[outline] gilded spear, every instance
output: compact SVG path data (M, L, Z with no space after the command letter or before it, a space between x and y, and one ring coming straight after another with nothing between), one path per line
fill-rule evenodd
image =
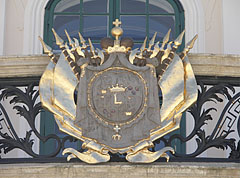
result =
M65 58L68 62L73 72L77 79L79 79L79 73L78 68L79 68L76 62L75 63L75 58L74 56L69 49L68 45L67 44L66 42L64 45L64 42L55 31L52 27L52 30L56 40L56 43L60 48L65 56Z
M182 60L184 59L190 50L191 49L193 48L195 42L198 37L198 35L195 35L192 40L188 42L182 53L179 55Z
M53 63L56 64L58 60L57 59L55 55L54 53L53 55L52 48L47 45L40 36L38 37L42 45L44 53L48 55Z
M170 51L170 53L169 53L167 58L162 61L162 64L161 69L159 73L159 78L160 80L162 75L168 67L169 65L172 61L174 57L174 55L178 47L181 45L182 41L185 31L185 29L177 38L174 42L174 44Z

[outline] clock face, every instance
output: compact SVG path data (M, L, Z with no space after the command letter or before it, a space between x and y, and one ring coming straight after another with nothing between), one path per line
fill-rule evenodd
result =
M98 73L93 76L88 86L88 103L92 112L94 113L96 117L106 124L115 125L125 125L130 123L138 118L143 112L146 105L147 99L147 90L146 83L142 76L136 72L130 70L125 68L119 67L113 67Z

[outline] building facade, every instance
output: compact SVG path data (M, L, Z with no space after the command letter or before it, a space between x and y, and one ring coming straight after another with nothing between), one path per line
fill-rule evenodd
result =
M74 0L70 1L64 0L0 0L0 58L2 71L0 76L5 82L9 79L21 77L21 81L25 77L39 77L43 71L48 61L46 57L42 55L42 47L38 39L38 36L42 37L46 42L56 50L53 44L53 37L51 33L51 28L54 27L62 35L65 28L69 31L71 36L75 37L77 31L81 31L86 38L93 35L97 46L101 37L105 37L110 35L111 23L116 18L120 18L124 29L124 23L131 23L137 27L134 31L131 25L125 25L126 32L130 37L134 35L134 40L140 43L144 40L145 35L151 37L155 31L159 32L159 39L162 39L169 27L172 28L173 34L172 38L176 37L184 28L186 31L185 38L185 42L190 41L195 34L198 34L198 38L190 56L194 71L199 76L226 77L237 79L240 75L238 73L240 65L240 47L239 43L240 39L240 24L238 19L240 15L238 8L240 5L240 0L134 0L125 1L117 0L100 1L88 0ZM225 152L219 151L215 147L199 155L204 157L208 156L215 157L228 157L229 151ZM15 125L20 134L25 134L25 130L29 129L27 123L21 120L16 120ZM24 157L29 156L20 150L16 150L8 155L1 155L1 157ZM192 131L193 122L187 114L186 119L186 135ZM190 153L197 147L194 141L186 144L186 153ZM11 105L7 105L9 101L3 101L11 117L16 116L16 111L11 111ZM40 151L40 143L36 142L33 147L36 152ZM215 106L220 110L224 108L227 101ZM210 132L216 123L210 124L205 129ZM41 130L40 118L35 125ZM215 118L220 117L221 112L213 113ZM167 19L160 20L163 15ZM166 11L161 12L162 9Z

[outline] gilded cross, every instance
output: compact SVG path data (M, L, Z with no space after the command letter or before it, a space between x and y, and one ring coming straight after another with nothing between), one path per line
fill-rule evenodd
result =
M117 26L121 25L121 23L117 18L113 23L114 26L115 24L115 27L119 27Z
M114 127L114 130L118 133L121 128L117 125Z

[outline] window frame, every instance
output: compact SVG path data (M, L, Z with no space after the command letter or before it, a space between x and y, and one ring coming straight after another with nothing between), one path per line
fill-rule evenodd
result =
M108 36L111 37L111 29L113 28L113 24L112 23L117 17L119 20L121 15L127 15L131 16L142 15L146 16L146 34L145 34L148 38L147 43L148 43L151 36L149 36L149 16L154 16L158 15L163 16L173 16L174 14L175 20L175 31L174 38L176 38L184 29L184 11L182 6L178 0L166 0L173 8L175 13L149 13L148 7L149 5L149 0L146 0L146 7L145 14L139 13L121 13L120 10L120 1L122 0L109 0L109 4L108 6L109 12L107 13L84 13L82 12L83 8L83 0L79 0L80 2L80 11L78 12L54 12L55 9L57 5L61 0L50 0L45 8L44 27L44 35L43 37L45 42L50 46L52 46L52 41L54 37L51 30L53 26L53 23L54 15L79 15L80 17L80 22L83 21L83 16L86 15L108 15L109 19L108 30ZM81 33L83 29L83 25L81 22L80 24L79 30ZM142 41L133 41L136 43L141 43L145 40L143 38ZM181 45L179 49L182 50L184 46L185 45ZM94 41L94 40L91 42L95 43L99 43L99 41ZM182 44L186 44L184 38Z

